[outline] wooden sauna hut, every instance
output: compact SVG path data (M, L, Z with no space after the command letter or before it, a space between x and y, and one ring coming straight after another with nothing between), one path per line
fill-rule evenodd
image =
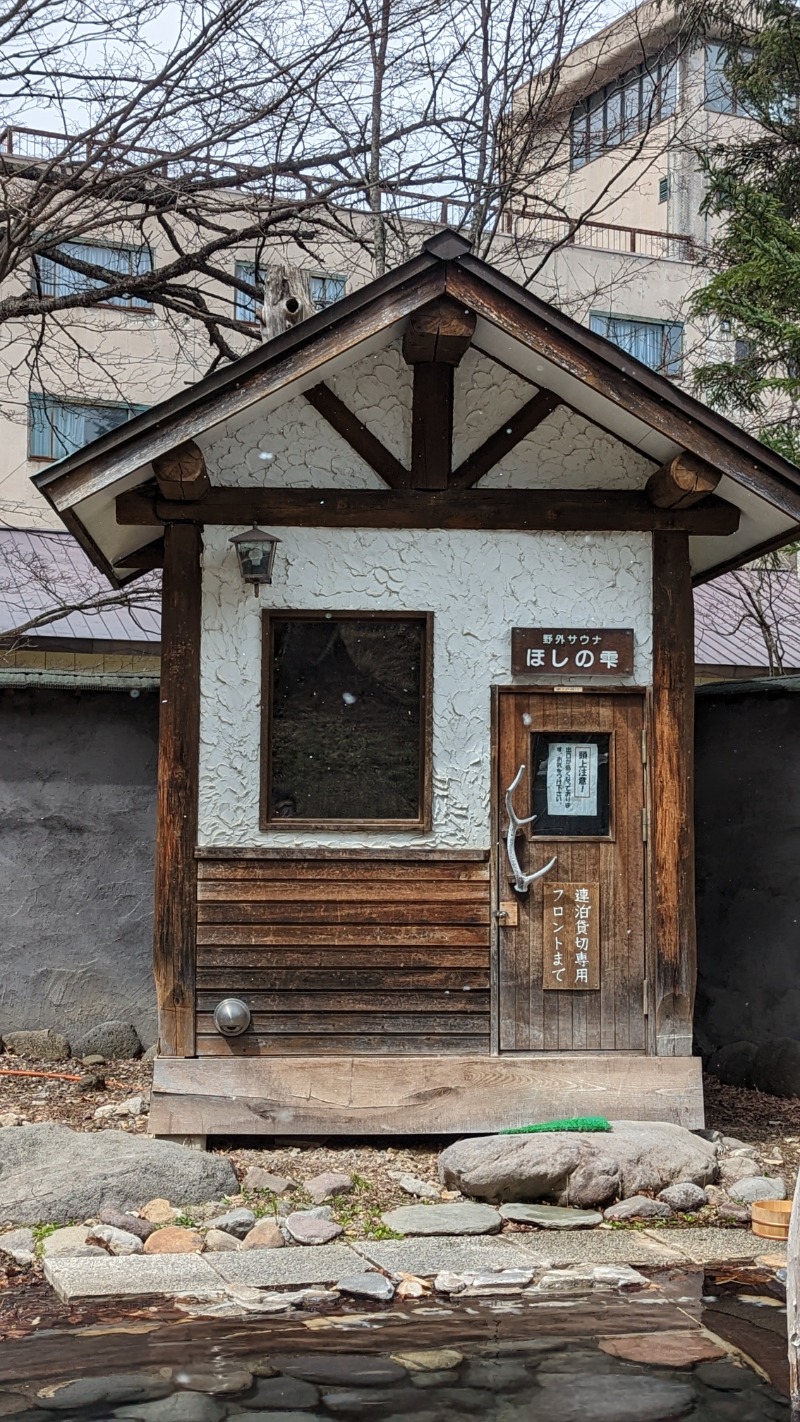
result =
M473 255L461 236L444 230L418 256L37 475L35 482L96 563L117 584L163 565L163 638L154 955L160 1026L150 1125L156 1135L482 1132L544 1118L587 1113L703 1124L700 1061L691 1055L695 958L692 809L692 577L703 579L799 536L800 471L717 414Z

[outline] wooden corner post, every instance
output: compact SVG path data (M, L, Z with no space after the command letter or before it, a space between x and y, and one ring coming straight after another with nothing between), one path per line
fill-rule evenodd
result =
M165 1056L187 1057L195 1054L196 877L195 865L198 807L199 711L200 694L199 675L201 617L200 527L194 524L166 524L164 538L164 567L162 601L162 625L153 958L158 1010L160 1051Z
M693 775L694 689L694 619L687 533L653 533L653 798L652 855L656 973L656 1054L682 1057L692 1053L696 962Z

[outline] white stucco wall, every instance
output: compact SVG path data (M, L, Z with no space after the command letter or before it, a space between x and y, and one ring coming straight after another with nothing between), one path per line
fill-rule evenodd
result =
M228 539L237 529L206 526L204 537L199 838L200 846L369 847L418 846L488 848L490 827L490 685L510 682L510 629L515 625L625 626L635 629L635 683L646 684L651 680L651 550L649 534L580 534L282 529L274 583L257 597L242 584ZM434 825L431 835L259 830L259 766L261 723L261 611L266 608L434 612L433 684Z
M251 420L241 426L233 422L214 432L213 439L201 440L213 483L231 487L356 488L386 488L382 480L300 395L271 411L255 409ZM480 488L642 488L655 465L566 406L560 406L481 480ZM395 342L327 380L331 388L405 466L410 467L412 372L403 360L400 341ZM470 348L454 374L453 467L457 466L530 400L537 388L479 351ZM249 469L247 455L261 447L276 455L272 465Z

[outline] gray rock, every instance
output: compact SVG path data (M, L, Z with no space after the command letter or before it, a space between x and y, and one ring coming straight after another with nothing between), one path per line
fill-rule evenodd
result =
M94 1113L94 1119L108 1119L134 1117L134 1118L146 1113L148 1109L147 1103L142 1095L137 1095L119 1102L106 1104L97 1108Z
M309 1212L297 1212L288 1215L285 1222L286 1228L291 1238L298 1244L311 1246L326 1244L336 1238L343 1233L342 1227L331 1220L316 1218Z
M561 1205L594 1206L648 1191L657 1192L681 1180L703 1185L715 1180L717 1165L714 1145L684 1128L670 1123L615 1121L611 1133L562 1132L468 1138L447 1147L439 1157L440 1177L444 1184L476 1198L500 1202L551 1199Z
M751 1206L726 1200L719 1203L717 1207L718 1213L721 1219L745 1225L751 1221L752 1215Z
M5 1254L11 1257L17 1264L24 1265L30 1264L34 1260L35 1242L32 1230L24 1228L4 1232L0 1237L0 1255Z
M243 1183L243 1188L248 1191L266 1191L279 1196L297 1189L297 1182L290 1177L284 1177L270 1172L259 1167L251 1167L246 1171Z
M107 1224L99 1224L90 1228L86 1242L91 1245L96 1244L106 1248L107 1252L115 1256L139 1254L143 1252L143 1242L140 1237L126 1230L119 1229Z
M636 1219L663 1218L670 1218L673 1212L668 1203L658 1199L652 1199L646 1196L638 1195L619 1202L605 1209L604 1216L606 1220L615 1221L624 1221Z
M502 1405L494 1414L496 1422L589 1422L668 1422L675 1422L691 1413L695 1400L694 1390L683 1382L644 1376L624 1376L617 1373L587 1375L558 1372L549 1374L539 1371L536 1379L542 1392L531 1392L530 1398L519 1404Z
M327 1171L304 1182L305 1190L315 1204L320 1204L325 1200L350 1191L353 1187L353 1181L351 1176L341 1172Z
M751 1157L740 1155L723 1157L720 1161L719 1174L721 1183L726 1189L740 1180L754 1176L759 1173L759 1166L757 1161Z
M291 1376L277 1376L269 1378L258 1377L255 1381L254 1391L245 1399L237 1400L237 1405L248 1411L252 1409L275 1410L280 1409L301 1411L313 1408L318 1404L320 1397L318 1388L308 1381Z
M336 1287L343 1294L375 1300L381 1302L390 1302L394 1296L395 1290L394 1284L382 1274L372 1272L346 1276L337 1282Z
M44 1221L61 1223L76 1218L96 1218L106 1203L118 1209L135 1208L154 1197L169 1198L189 1204L223 1194L233 1194L239 1187L230 1160L176 1144L113 1130L82 1133L61 1125L43 1123L0 1129L0 1196L5 1216L23 1225Z
M142 1059L143 1062L150 1063L156 1059L158 1055L158 1043L154 1043L143 1052Z
M387 1172L389 1177L396 1182L404 1193L421 1199L440 1200L440 1189L437 1185L426 1182L415 1176L403 1171L391 1170Z
M324 1399L326 1409L335 1415L343 1415L349 1417L384 1417L393 1410L402 1415L418 1417L420 1400L419 1392L412 1386L401 1388L388 1389L372 1388L347 1389L327 1392ZM486 1399L485 1394L477 1394L485 1405ZM443 1400L443 1394L437 1394L437 1400Z
M70 1058L70 1044L66 1037L51 1028L40 1030L23 1030L4 1034L3 1040L6 1051L22 1057L45 1062L60 1062Z
M84 1226L68 1226L57 1230L43 1238L41 1251L44 1258L70 1257L81 1257L93 1254L99 1255L107 1252L100 1246L88 1246L89 1227Z
M758 1386L757 1376L744 1366L737 1366L727 1360L702 1363L695 1367L694 1374L704 1385L718 1391L744 1391Z
M231 1252L239 1249L240 1241L233 1235L221 1230L210 1228L204 1235L206 1252Z
M243 1239L255 1225L256 1218L254 1212L250 1208L240 1207L206 1221L206 1228L218 1230L234 1235L239 1239Z
M315 1412L288 1410L255 1410L244 1412L228 1413L228 1422L329 1422L329 1419ZM420 1422L419 1416L414 1422Z
M128 1232L137 1236L144 1242L154 1231L156 1226L150 1222L132 1214L117 1210L107 1205L99 1211L98 1218L100 1222Z
M500 1213L489 1206L466 1203L453 1204L402 1206L384 1213L381 1218L388 1227L403 1235L476 1235L498 1233L502 1223Z
M740 1087L753 1087L753 1069L758 1049L757 1044L746 1041L738 1041L718 1048L711 1056L708 1063L708 1071L723 1083Z
M142 1044L135 1028L132 1024L117 1020L112 1020L98 1024L85 1033L75 1038L72 1044L74 1055L81 1058L90 1055L101 1055L107 1060L138 1058L142 1052Z
M226 1412L225 1405L213 1398L200 1393L179 1392L158 1402L140 1403L118 1408L115 1413L116 1418L136 1419L136 1422L221 1422Z
M472 1358L468 1362L460 1381L465 1387L484 1389L497 1393L517 1390L522 1387L530 1387L532 1382L531 1372L522 1361L515 1359Z
M755 1201L768 1200L784 1201L787 1197L785 1181L779 1177L752 1176L740 1180L731 1187L729 1192L732 1198L740 1203L752 1205Z
M597 1265L592 1268L593 1285L600 1290L609 1289L628 1291L636 1291L649 1287L649 1281L646 1277L629 1265L623 1264Z
M657 1198L669 1205L672 1210L678 1212L694 1212L704 1207L708 1202L706 1191L701 1187L689 1182L679 1182L661 1191Z
M253 1382L253 1373L244 1367L226 1366L219 1368L190 1365L173 1369L172 1378L177 1387L194 1392L199 1392L214 1396L240 1393L249 1389Z
M538 1203L510 1203L500 1207L500 1214L504 1219L536 1225L544 1229L569 1230L594 1227L602 1223L603 1215L598 1211L586 1211L573 1208L547 1205Z
M40 1395L43 1407L58 1412L65 1411L80 1414L83 1410L104 1405L117 1406L134 1402L144 1403L156 1399L164 1399L171 1391L171 1382L147 1373L132 1373L85 1378L56 1385L51 1394L49 1387L45 1396Z
M328 1354L318 1353L278 1355L270 1359L273 1365L289 1377L295 1377L323 1386L337 1387L347 1384L352 1387L378 1387L404 1381L408 1372L400 1363L379 1354L361 1354L342 1351Z
M800 1095L800 1042L787 1038L761 1044L758 1049L753 1063L752 1076L752 1083L759 1090L782 1097L792 1097Z

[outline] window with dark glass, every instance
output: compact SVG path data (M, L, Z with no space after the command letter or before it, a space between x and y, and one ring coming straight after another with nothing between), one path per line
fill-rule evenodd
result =
M603 313L590 313L590 329L603 336L653 370L671 377L680 377L682 370L683 338L683 323L614 316Z
M122 404L93 404L40 394L30 394L29 402L28 457L32 459L56 460L63 458L129 420L148 407Z
M109 271L117 280L128 275L136 277L153 271L152 251L147 247L128 245L107 245L95 243L63 242L50 255L38 254L32 260L32 289L42 295L56 297L77 295L88 290L102 288L107 284L103 279L87 276L63 264L58 255ZM105 304L130 309L150 309L150 298L123 293L109 298Z
M706 48L706 64L705 107L711 111L738 116L753 116L744 98L737 93L732 77L727 71L732 57L726 46L719 44L709 44ZM744 49L737 52L736 59L741 64L746 64L753 58L752 51Z
M427 666L429 655L430 619L427 615L303 614L269 613L265 615L265 744L262 824L278 827L300 822L347 827L367 822L388 822L424 829L429 814L425 801L427 738Z
M596 159L603 153L646 131L675 113L677 94L677 59L674 51L667 51L661 56L645 62L620 76L576 105L572 112L570 126L571 169L575 170Z
M536 816L530 831L533 836L556 838L608 837L611 830L610 777L609 773L611 736L605 733L571 731L534 734L532 738L532 798L531 813Z

